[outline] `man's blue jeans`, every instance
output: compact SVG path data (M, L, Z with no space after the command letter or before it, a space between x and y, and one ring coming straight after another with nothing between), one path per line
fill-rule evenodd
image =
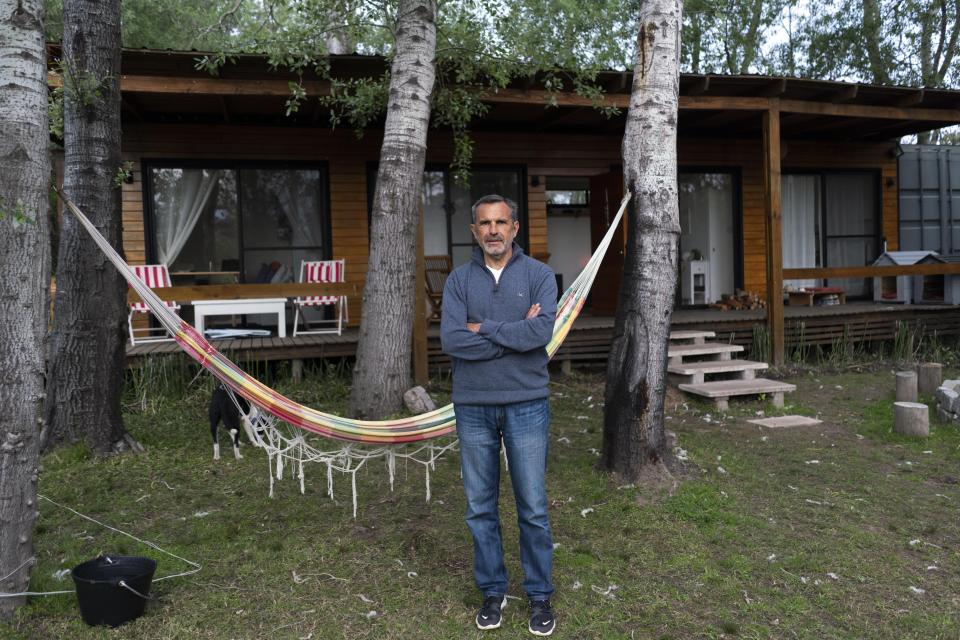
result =
M455 405L463 479L467 503L466 520L474 540L474 571L477 585L485 597L506 595L508 576L503 557L503 549L498 505L500 474L500 446L502 437L516 500L520 538L520 557L525 576L523 588L530 599L546 599L553 593L552 574L553 543L549 523L545 479L550 413L548 398L502 405Z

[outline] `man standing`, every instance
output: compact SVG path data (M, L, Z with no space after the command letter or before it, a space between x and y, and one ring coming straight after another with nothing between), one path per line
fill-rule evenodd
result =
M487 195L473 204L471 231L478 244L471 262L456 268L447 279L442 300L441 338L443 351L453 359L453 397L467 505L466 520L474 541L474 574L485 601L475 620L479 629L494 629L501 625L501 610L506 604L508 577L504 562L498 506L501 440L505 450L518 513L521 562L525 576L523 587L530 602L529 632L543 636L552 634L556 624L551 606L553 546L549 523L545 479L550 414L546 346L551 339L556 311L557 288L554 274L546 265L529 257L513 241L519 229L516 203L497 195Z

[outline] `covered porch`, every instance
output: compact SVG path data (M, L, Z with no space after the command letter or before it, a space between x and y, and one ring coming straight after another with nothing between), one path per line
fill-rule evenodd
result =
M827 347L845 342L849 345L894 340L901 325L910 330L920 330L943 337L960 336L960 307L939 305L906 305L853 302L843 305L784 308L784 342L787 355L805 347ZM354 357L359 334L358 327L349 327L339 336L335 334L277 337L238 338L212 341L215 347L240 363L246 362ZM673 314L672 330L711 330L717 334L717 340L744 346L748 351L753 349L758 327L765 329L768 321L766 310L748 310L676 309ZM564 368L577 363L600 365L606 361L614 329L614 317L607 315L594 315L588 312L578 318L554 360ZM431 373L449 368L449 359L440 351L439 326L433 323L425 332L427 366ZM137 366L144 357L180 353L174 342L159 342L126 347L129 366Z

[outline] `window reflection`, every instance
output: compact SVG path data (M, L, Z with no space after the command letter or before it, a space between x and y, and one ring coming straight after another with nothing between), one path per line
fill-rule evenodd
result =
M327 248L325 214L325 173L319 168L216 167L153 166L147 173L149 183L154 259L168 265L179 284L240 281L245 282L291 282L296 281L301 259L324 259Z

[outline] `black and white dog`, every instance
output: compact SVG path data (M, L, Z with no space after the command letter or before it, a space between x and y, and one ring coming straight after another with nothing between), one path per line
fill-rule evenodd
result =
M237 406L226 389L222 384L218 384L212 395L208 411L211 433L213 441L213 460L220 460L220 454L218 436L218 426L221 421L229 431L233 444L236 460L243 457L239 449L241 425L241 420L249 421L252 413L249 404L246 400L238 395L237 399L243 411L238 411Z

